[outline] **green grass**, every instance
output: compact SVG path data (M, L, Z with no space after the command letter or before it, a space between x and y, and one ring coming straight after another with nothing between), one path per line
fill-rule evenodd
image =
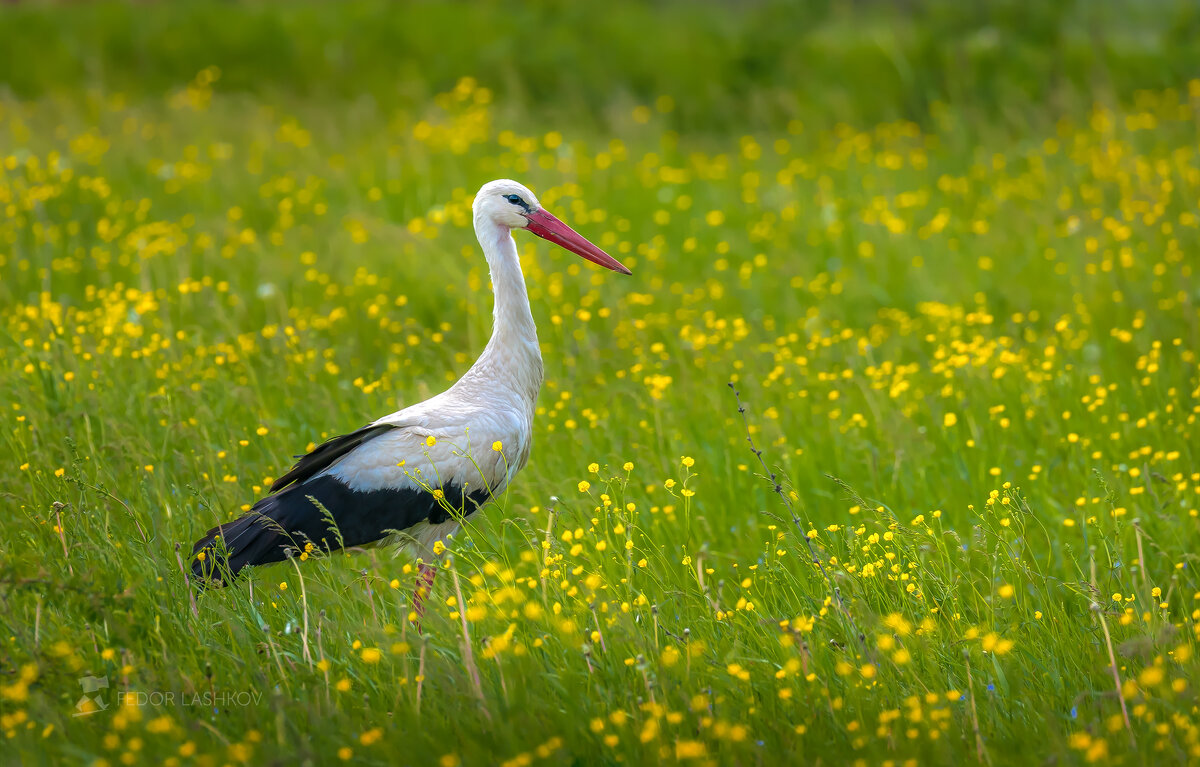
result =
M904 20L870 7L860 19L812 4L800 45L784 44L800 22L779 6L619 9L486 6L455 35L448 5L414 7L424 26L408 26L374 5L3 8L0 115L0 638L0 754L25 763L327 763L341 757L381 764L736 763L1187 763L1200 759L1198 633L1200 322L1196 253L1200 251L1200 94L1187 7L1088 6L1032 19L1015 3L962 19L951 6L921 4ZM467 368L491 330L487 272L469 224L470 195L495 176L525 181L550 209L633 268L626 279L517 234L547 368L531 461L501 503L453 539L420 636L407 620L414 563L378 549L265 568L230 589L190 594L179 565L203 530L240 514L305 446L440 391ZM586 21L614 55L538 77L574 49L567 31ZM76 717L87 676L107 678L99 711ZM816 60L827 62L811 88L793 82ZM894 64L865 56L862 28ZM663 51L644 51L645 30L662 33ZM210 48L181 31L203 20Z

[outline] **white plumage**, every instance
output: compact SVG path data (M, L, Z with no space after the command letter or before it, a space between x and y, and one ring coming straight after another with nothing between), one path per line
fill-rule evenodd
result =
M434 557L434 544L450 535L465 518L502 493L530 457L535 402L543 379L542 359L512 229L525 229L610 269L629 274L629 270L544 210L530 190L512 180L497 180L482 186L473 203L475 232L489 264L495 303L492 337L474 365L447 391L377 420L351 434L332 439L299 460L243 518L214 528L194 546L193 572L205 583L221 583L245 567L284 560L287 548L300 551L309 544L328 550L395 540L409 545L427 562ZM313 498L331 514L337 525L331 525ZM432 581L432 568L422 572L426 586Z

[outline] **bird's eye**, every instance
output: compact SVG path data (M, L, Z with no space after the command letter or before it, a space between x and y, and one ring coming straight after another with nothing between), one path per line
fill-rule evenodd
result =
M508 194L510 195L505 195L505 199L509 202L515 205L525 208L527 206L523 199L519 195L515 194Z

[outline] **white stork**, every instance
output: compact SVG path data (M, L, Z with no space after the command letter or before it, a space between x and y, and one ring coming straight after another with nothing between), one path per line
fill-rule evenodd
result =
M436 544L455 531L462 521L500 494L529 459L535 403L543 378L543 363L512 229L525 229L592 262L626 275L632 272L540 206L534 194L516 181L499 180L484 184L473 201L474 229L489 266L494 293L493 335L475 364L449 389L429 399L379 419L349 434L332 438L298 460L243 517L210 530L193 547L193 571L201 584L220 585L246 567L277 562L306 550L329 551L372 544L390 539L409 548L422 560L415 602L418 612L435 576Z

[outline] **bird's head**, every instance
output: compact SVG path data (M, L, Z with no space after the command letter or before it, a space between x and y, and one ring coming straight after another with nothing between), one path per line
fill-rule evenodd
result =
M483 218L510 229L523 229L560 246L587 260L612 270L628 275L631 271L543 208L533 193L523 185L511 180L503 179L487 183L478 191L473 204L474 215L477 220Z

